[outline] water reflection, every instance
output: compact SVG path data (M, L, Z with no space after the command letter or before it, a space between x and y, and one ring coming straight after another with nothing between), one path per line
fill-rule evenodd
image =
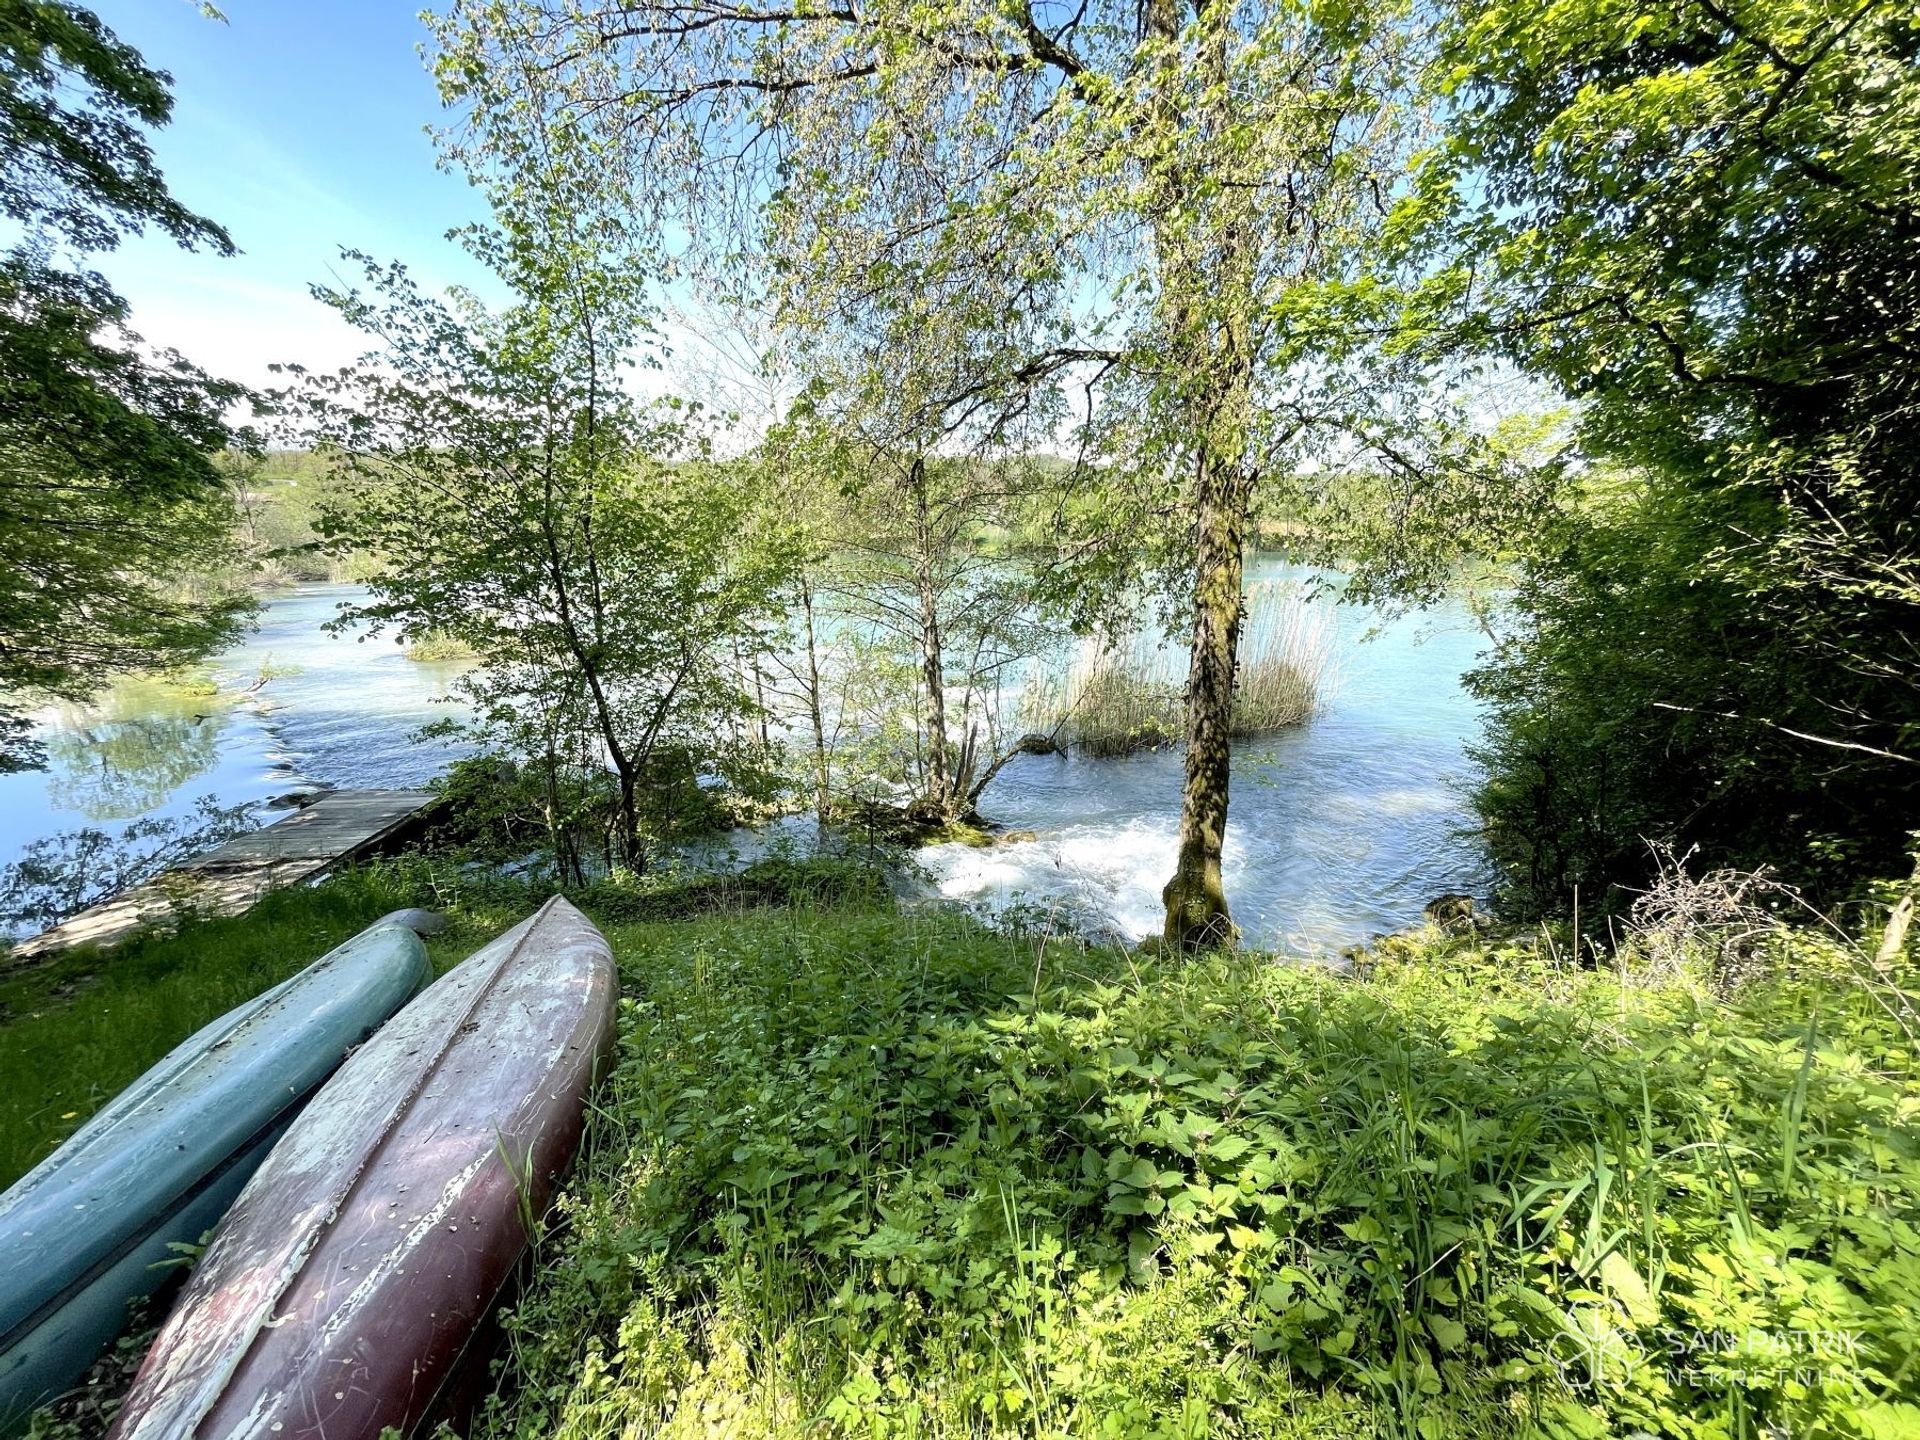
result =
M139 678L119 681L94 704L61 706L45 737L46 797L52 806L92 821L131 820L157 809L175 791L216 766L232 700L159 680Z
M325 630L341 606L365 593L352 586L301 586L266 600L253 633L211 666L220 693L144 677L120 680L92 704L51 706L36 717L36 737L45 750L45 769L0 775L0 865L16 859L33 841L90 826L143 818L176 819L192 815L202 801L259 806L285 792L317 785L380 787L421 783L442 769L459 749L446 743L416 744L419 727L450 712L459 664L413 662L393 641Z

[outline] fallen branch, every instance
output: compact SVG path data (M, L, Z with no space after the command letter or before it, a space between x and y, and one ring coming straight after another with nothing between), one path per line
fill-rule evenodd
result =
M1920 759L1858 743L1838 740L1801 731L1762 718L1742 715L1737 713L1703 710L1693 707L1655 701L1653 707L1676 712L1703 715L1759 725L1808 742L1867 754L1907 764L1920 764Z

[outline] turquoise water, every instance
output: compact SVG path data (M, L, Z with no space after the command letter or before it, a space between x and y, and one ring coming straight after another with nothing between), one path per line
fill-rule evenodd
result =
M88 706L54 705L37 715L37 735L48 756L45 770L0 775L0 862L10 861L36 839L91 826L115 836L135 819L189 817L201 801L261 806L274 797L324 784L342 787L376 787L424 782L457 752L444 742L418 743L413 732L447 712L458 665L412 662L392 640L330 634L323 628L342 603L362 593L350 586L302 586L266 601L252 634L211 666L222 695L198 695L139 679L121 681Z
M1331 606L1337 659L1331 692L1321 712L1298 729L1236 746L1223 869L1234 917L1251 943L1309 951L1331 951L1416 922L1426 902L1447 892L1484 893L1489 876L1465 789L1474 775L1465 750L1480 731L1480 713L1459 679L1475 662L1484 639L1463 606L1447 606L1385 623L1369 611ZM1162 916L1159 893L1174 865L1183 759L1177 750L1110 760L1020 755L984 796L982 810L993 820L1039 833L1036 843L978 849L954 844L923 851L939 895L994 910L1021 903L1101 916L1132 937L1158 933Z
M1462 792L1472 773L1464 750L1479 730L1479 713L1459 684L1482 640L1463 608L1446 607L1383 624L1368 611L1333 605L1337 677L1324 709L1302 728L1236 750L1225 876L1237 919L1252 943L1327 951L1415 921L1424 903L1444 891L1484 889L1484 860ZM0 861L12 859L34 839L89 825L113 832L137 817L188 815L201 798L263 806L271 797L321 784L349 788L419 784L459 753L450 742L418 739L420 727L458 711L451 688L460 664L412 662L390 638L330 634L323 628L358 591L346 586L305 586L268 600L251 635L213 667L229 694L265 680L238 702L182 695L138 682L122 683L91 707L55 707L39 716L48 769L0 777ZM1182 756L1170 750L1115 760L1022 756L1009 763L982 801L991 819L1039 834L1037 841L982 850L950 845L922 850L927 892L994 912L1015 905L1059 907L1139 936L1159 929L1158 891L1173 867Z

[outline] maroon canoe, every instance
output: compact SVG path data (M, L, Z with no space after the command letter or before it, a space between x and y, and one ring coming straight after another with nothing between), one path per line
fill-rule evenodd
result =
M321 1440L373 1440L387 1426L407 1434L428 1415L527 1247L526 1216L546 1213L557 1179L579 1147L591 1086L609 1054L618 993L607 943L579 912L557 896L533 916L452 970L393 1018L328 1081L248 1184L219 1228L134 1382L113 1433L123 1440Z

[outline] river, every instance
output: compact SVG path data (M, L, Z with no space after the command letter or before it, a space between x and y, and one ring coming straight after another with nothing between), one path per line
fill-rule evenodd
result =
M1248 942L1323 954L1418 920L1422 905L1442 892L1485 889L1485 864L1462 789L1473 773L1465 752L1479 728L1479 713L1459 681L1478 653L1481 637L1462 608L1451 606L1384 622L1371 612L1336 605L1336 681L1319 714L1295 731L1237 746L1225 866L1228 892ZM229 694L268 678L239 703L183 695L148 682L124 681L91 707L53 706L38 716L47 769L0 776L0 862L11 860L36 839L90 825L112 833L139 817L188 815L201 800L257 804L316 782L346 788L420 784L459 752L449 740L418 738L420 728L453 712L458 663L414 662L391 640L322 628L358 590L315 584L268 599L253 632L213 667ZM979 849L953 844L920 851L928 892L987 910L1062 908L1138 937L1158 930L1158 891L1173 863L1182 759L1176 750L1108 760L1020 755L996 778L981 807L992 820L1038 833L1035 841Z

